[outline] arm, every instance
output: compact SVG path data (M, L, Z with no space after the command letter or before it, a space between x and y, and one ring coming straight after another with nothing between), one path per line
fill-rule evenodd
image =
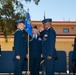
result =
M48 41L48 56L51 56L52 58L53 54L53 53L55 49L55 43L56 37L56 33L52 30L53 31L49 31L48 38L49 38Z
M22 37L21 35L22 35L20 31L19 31L15 33L14 40L14 46L15 54L16 56L20 56L21 45L21 41Z
M43 52L42 47L42 42L41 40L40 44L41 56L42 59L43 57L43 53L42 50Z
M76 59L76 38L75 36L74 42L74 46L72 58L72 61L75 61Z

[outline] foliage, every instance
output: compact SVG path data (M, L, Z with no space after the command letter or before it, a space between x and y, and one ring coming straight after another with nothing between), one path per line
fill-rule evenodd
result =
M16 28L14 23L15 21L16 20L21 19L25 19L26 10L24 10L23 5L20 1L23 1L21 0L0 0L0 15L1 13L0 18L0 31L2 31L4 36L7 42L8 37L6 36L11 35L13 35L13 31L14 32ZM35 3L36 4L38 5L38 2L41 0L33 0ZM27 1L31 2L31 0L24 0L24 1L28 2Z

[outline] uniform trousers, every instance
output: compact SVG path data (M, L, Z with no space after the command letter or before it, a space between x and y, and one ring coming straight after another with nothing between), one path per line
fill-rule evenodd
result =
M14 60L14 66L15 64L14 71L14 75L22 75L22 71L24 66L24 63L25 59L23 58L19 60L17 59Z
M55 60L56 59L52 58L49 60L46 58L44 58L45 62L44 61L45 67L46 75L54 75L54 70L55 64Z
M30 58L30 75L39 75L40 63L40 58Z

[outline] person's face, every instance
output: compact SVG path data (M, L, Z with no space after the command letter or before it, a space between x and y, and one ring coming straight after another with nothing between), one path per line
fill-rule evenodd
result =
M33 34L38 34L38 29L33 28L32 30Z
M25 26L23 23L19 23L17 26L17 28L22 29L20 30L24 30Z
M51 22L48 22L44 23L44 29L46 30L51 26Z

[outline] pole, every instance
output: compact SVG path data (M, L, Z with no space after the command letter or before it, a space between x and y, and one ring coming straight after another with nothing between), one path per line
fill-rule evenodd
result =
M29 57L29 33L28 35L28 75L30 75L29 70L29 60L30 62Z

